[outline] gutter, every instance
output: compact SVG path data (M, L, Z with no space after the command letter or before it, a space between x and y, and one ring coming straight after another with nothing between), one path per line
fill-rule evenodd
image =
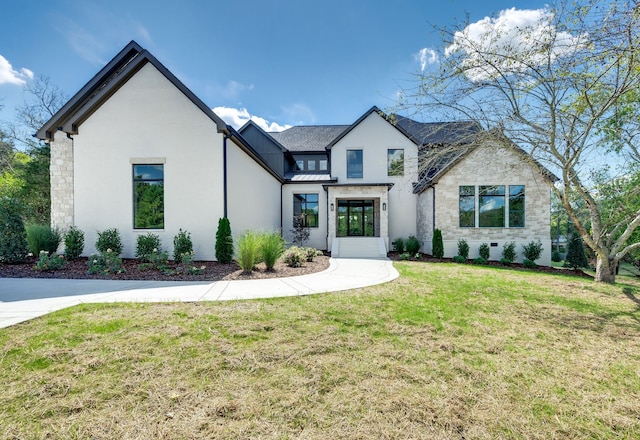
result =
M227 186L227 140L230 136L226 132L223 136L223 214L224 218L228 218L227 198L227 191L228 193Z

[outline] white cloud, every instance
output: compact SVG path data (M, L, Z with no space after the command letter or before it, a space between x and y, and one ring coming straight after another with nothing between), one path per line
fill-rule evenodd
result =
M464 29L454 34L454 42L445 49L445 57L460 52L463 56L462 62L468 78L475 81L496 77L499 71L515 73L526 71L529 66L540 66L549 60L553 62L559 58L572 53L584 45L585 35L575 36L557 30L553 22L553 13L547 9L523 10L512 8L501 11L496 19L487 17L469 25Z
M285 130L291 127L290 125L281 125L275 122L271 122L261 117L250 114L246 108L239 109L227 107L216 107L212 110L227 123L237 129L244 125L247 121L251 120L262 129L267 132L277 132Z
M434 64L438 62L438 55L436 51L432 49L428 48L422 48L418 53L414 55L415 59L420 62L421 68L423 72L428 64Z
M29 69L23 68L18 71L14 70L12 66L7 59L0 55L0 84L10 84L15 85L22 86L26 84L27 80L32 79L34 76L33 72Z

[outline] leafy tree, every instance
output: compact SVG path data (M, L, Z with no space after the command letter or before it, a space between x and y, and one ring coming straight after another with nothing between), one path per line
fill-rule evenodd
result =
M26 237L26 229L21 214L21 207L18 201L8 198L0 198L0 262L7 263L19 263L24 262L28 253L28 247Z
M430 150L422 162L426 172L447 154L460 154L464 149L489 142L502 148L527 152L529 164L540 172L586 244L596 255L596 281L615 283L615 268L622 257L640 244L628 241L640 223L640 206L634 197L629 197L627 215L614 215L600 203L600 193L592 178L600 163L615 161L614 153L636 157L640 131L637 114L640 85L640 61L639 52L640 4L622 0L573 2L569 0L560 0L554 5L525 14L514 9L503 11L499 16L455 28L442 29L447 44L438 64L422 71L416 90L406 90L400 106L444 118L469 120L486 130L467 138L468 142L440 151ZM518 19L520 26L508 27L509 18ZM548 173L547 168L559 177L559 183Z
M225 217L219 219L216 235L215 254L218 262L226 264L231 263L233 260L234 247L232 234L229 219Z

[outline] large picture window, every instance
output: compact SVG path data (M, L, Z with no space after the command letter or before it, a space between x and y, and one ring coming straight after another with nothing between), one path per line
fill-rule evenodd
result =
M525 189L524 185L509 185L509 227L525 227Z
M475 227L475 186L459 186L459 227Z
M134 229L164 229L164 165L158 164L141 164L139 165L133 165L133 183L134 205Z
M388 171L388 176L404 176L404 149L388 149L387 161Z
M294 215L300 218L304 227L317 228L318 226L318 194L294 194L294 202L293 211Z
M363 178L363 150L347 150L347 178Z
M505 185L492 185L490 186L479 186L479 227L505 227Z

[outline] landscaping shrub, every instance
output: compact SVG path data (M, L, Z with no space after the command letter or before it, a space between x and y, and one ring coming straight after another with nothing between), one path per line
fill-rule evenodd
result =
M483 265L487 263L487 260L485 258L481 257L478 257L473 260L474 264L481 265Z
M119 231L115 228L111 228L103 231L98 231L98 238L95 244L96 249L102 254L106 253L109 249L118 257L122 252L123 247Z
M306 247L302 249L304 256L307 262L312 262L316 256L321 256L322 252L314 248L310 247Z
M479 248L479 256L486 261L488 261L490 257L490 248L488 244L486 243L482 243Z
M462 257L466 260L469 256L469 246L466 240L464 239L459 239L457 243L458 251L458 255Z
M66 232L64 239L65 247L65 255L67 260L74 260L80 257L80 256L84 250L84 233L79 229L73 226Z
M542 254L543 248L542 244L539 239L536 241L530 241L527 245L523 245L523 252L524 258L533 262L540 258L541 252Z
M419 252L420 248L420 243L418 239L414 236L409 236L405 242L405 251L413 255L414 255Z
M444 250L442 233L440 229L435 229L432 240L433 257L438 258L443 258L444 254Z
M179 229L179 231L176 235L173 240L174 246L173 256L176 263L182 263L182 255L187 254L191 254L193 251L193 244L189 232Z
M507 258L504 258L504 257L500 259L500 263L504 265L509 265L513 263L513 261Z
M192 275L198 275L203 273L205 269L205 266L197 267L194 263L195 251L191 251L180 254L179 258L180 262L177 266L175 270L176 273L180 273ZM165 268L165 274L167 271Z
M0 262L7 263L20 263L25 261L28 253L25 227L21 215L21 207L15 199L5 198L0 198Z
M562 256L560 252L556 251L555 251L553 252L552 253L551 260L554 262L561 262L562 260Z
M48 252L42 249L39 254L39 258L36 264L35 269L39 271L51 271L58 270L65 266L66 262L64 258L60 255L54 254L50 257Z
M280 233L274 232L263 233L260 242L260 251L261 257L265 264L267 270L271 271L280 257L281 257L285 249L285 242Z
M87 262L88 270L88 274L107 274L111 273L115 274L125 272L125 270L122 264L122 260L116 252L109 248L104 252L102 252L98 255L94 255L90 256Z
M140 235L137 237L136 246L135 256L143 262L151 262L151 257L152 253L157 252L161 252L161 238L156 234L148 233L144 235Z
M411 256L408 252L406 252L401 254L400 253L399 258L401 260L409 260Z
M301 267L306 259L301 249L296 246L292 246L286 250L284 255L283 260L287 266L294 268Z
M137 265L140 270L154 269L159 270L166 273L168 269L168 252L157 249L154 249L148 257L148 261Z
M527 268L534 269L538 266L537 265L535 262L535 261L525 258L523 260L523 266Z
M244 273L250 273L254 267L260 260L261 241L262 235L252 231L247 231L242 235L238 241L236 253L236 261Z
M569 240L567 250L567 254L565 258L565 266L573 268L574 270L580 268L588 266L588 262L584 248L582 237L578 233L574 232Z
M216 260L221 263L227 264L232 262L234 250L233 239L229 220L225 217L219 219L216 235L215 252Z
M53 228L47 224L31 224L26 227L26 235L29 251L34 255L40 255L40 252L44 250L48 254L55 254L62 239L61 234L58 228Z
M508 242L510 243L505 243L503 247L501 263L503 260L507 260L509 264L514 262L516 258L516 247L515 242Z
M404 240L401 238L397 238L392 242L393 248L396 252L401 253L403 253L405 249L405 247Z
M452 260L457 263L464 263L466 262L466 258L465 257L460 255L455 255Z

